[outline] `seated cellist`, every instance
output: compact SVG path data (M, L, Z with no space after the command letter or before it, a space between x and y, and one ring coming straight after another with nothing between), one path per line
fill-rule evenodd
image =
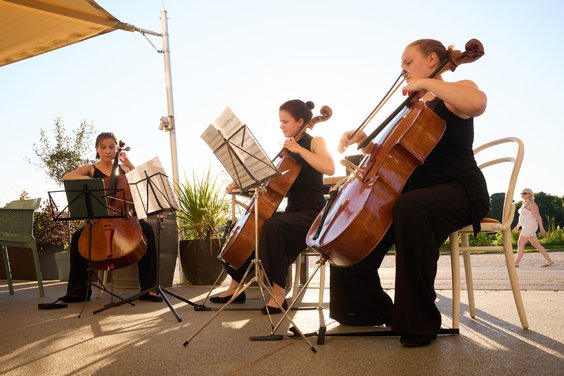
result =
M415 91L424 94L420 99L446 122L446 131L423 164L415 169L393 209L391 228L372 252L364 260L349 268L347 275L340 276L349 284L377 290L379 296L382 289L377 271L391 245L395 245L396 263L395 293L391 323L392 330L401 334L400 344L410 347L427 346L435 339L441 325L441 314L435 304L436 295L434 284L440 247L451 232L471 224L476 227L489 210L489 197L485 180L475 161L473 153L474 128L473 119L486 111L487 96L470 79L447 83L440 77L428 78L442 62L449 58L453 48L446 48L437 40L423 39L410 43L405 49L401 58L401 65L408 84L402 88L404 95ZM342 153L350 144L363 142L367 135L361 131L349 141L352 131L343 134L339 148ZM354 310L355 302L351 299L349 309Z
M84 165L64 175L62 180L92 178L103 178L109 176L112 170L114 159L116 157L118 141L114 134L109 132L103 132L98 135L95 142L96 156L96 162ZM79 252L79 240L84 230L83 226L73 234L70 246L70 268L66 295L58 299L67 303L84 301L90 298L91 292L87 281L88 275L87 271L88 262ZM147 243L146 251L137 264L139 275L140 291L146 291L156 285L156 253L154 232L150 224L143 220L138 220ZM118 157L120 162L118 170L121 175L135 168L127 156L126 152L122 151ZM139 300L145 300L155 302L161 302L162 298L151 291L140 296Z
M307 133L297 141L292 137L300 127L310 121L314 105L311 101L291 100L281 105L279 109L280 128L286 138L283 145L300 164L301 168L299 175L289 190L287 196L288 201L284 213L276 215L265 221L259 243L259 255L273 289L274 300L271 296L266 305L261 311L265 314L274 314L282 312L276 302L281 302L283 309L287 308L285 285L289 265L293 263L299 254L306 248L305 237L312 223L325 203L323 191L323 175L333 175L335 168L333 160L327 149L324 139L320 137L313 137ZM225 303L230 300L255 254L253 253L243 266L237 269L228 268L228 272L232 278L229 288L209 300L215 303ZM244 292L235 298L234 303L243 303L246 298Z

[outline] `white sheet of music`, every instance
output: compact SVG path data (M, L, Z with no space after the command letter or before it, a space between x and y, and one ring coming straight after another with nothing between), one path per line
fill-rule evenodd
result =
M214 122L211 123L201 136L201 137L209 146L227 171L241 189L243 190L276 175L277 170L245 124L227 107Z
M176 210L180 207L170 182L158 157L158 156L138 166L125 175L130 185L133 200L138 219L143 219L147 217L147 213L151 213L159 211L163 209L170 210ZM149 189L149 179L150 179L152 187Z

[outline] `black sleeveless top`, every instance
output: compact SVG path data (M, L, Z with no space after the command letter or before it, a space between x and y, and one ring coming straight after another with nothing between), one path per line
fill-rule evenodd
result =
M407 190L433 186L441 183L455 180L460 182L466 190L472 207L471 220L475 232L479 231L481 218L485 217L489 209L489 196L485 179L475 160L473 152L474 131L473 118L463 119L454 114L447 108L442 100L436 98L427 104L434 112L446 122L446 130L442 137L426 159L423 165L417 167L407 183Z
M108 176L100 170L94 165L92 165L94 169L94 174L93 172L92 178L103 178ZM119 174L125 174L125 171L120 167L118 167Z
M325 204L325 200L323 192L323 174L312 167L302 158L297 154L289 153L301 166L301 170L287 194L288 201L285 212L293 212L306 209L316 209L321 210ZM306 133L297 143L311 152L311 141L313 137Z

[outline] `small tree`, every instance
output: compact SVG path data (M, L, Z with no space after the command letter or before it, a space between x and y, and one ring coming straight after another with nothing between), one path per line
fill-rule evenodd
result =
M46 175L60 185L62 176L67 172L75 169L82 165L87 158L85 157L92 149L92 137L94 133L94 128L92 124L82 121L77 129L73 131L73 136L68 136L60 118L55 119L54 136L55 142L53 146L45 130L40 128L40 137L39 144L33 143L33 150L35 154L39 159L39 163L35 163L28 159L29 162L45 170Z
M85 162L87 153L92 150L92 137L94 133L94 126L83 120L77 129L73 131L73 136L68 136L60 118L55 119L54 136L55 141L53 147L45 130L40 128L40 135L39 144L33 143L34 154L39 158L39 162L35 163L28 158L29 162L44 170L47 176L59 185L64 174L77 168ZM35 213L34 232L38 244L62 244L66 246L70 243L71 232L74 232L81 222L71 221L61 221L55 222L51 217L51 207L45 202L41 209ZM28 195L25 191L21 195Z

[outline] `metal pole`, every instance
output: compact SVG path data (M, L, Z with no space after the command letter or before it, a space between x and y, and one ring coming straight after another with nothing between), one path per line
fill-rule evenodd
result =
M171 157L173 181L178 184L179 180L176 139L175 130L175 123L172 84L171 71L169 40L167 16L166 10L162 10L161 13L162 35L163 45L163 50L165 69L165 76L167 100L168 118L168 125L166 129L170 134L170 141Z
M168 120L166 129L170 134L170 144L171 158L173 181L176 185L180 182L179 178L177 154L177 150L175 128L175 122L173 96L170 55L169 40L167 13L166 10L161 10L161 16L163 51L165 70L165 76L167 99ZM186 280L181 267L179 271L180 282L185 284ZM177 226L180 225L178 216L177 218L176 216Z

